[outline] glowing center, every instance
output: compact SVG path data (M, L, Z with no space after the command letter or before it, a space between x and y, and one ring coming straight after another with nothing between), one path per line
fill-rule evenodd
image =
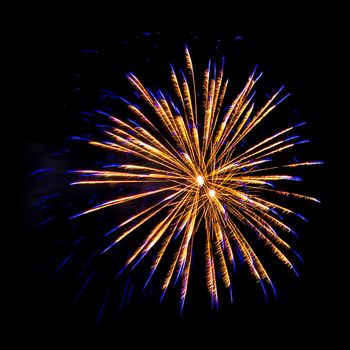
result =
M200 187L203 186L204 182L204 180L202 176L198 176L197 178L197 182Z
M214 197L216 192L214 191L216 190L209 190L209 195L210 197Z

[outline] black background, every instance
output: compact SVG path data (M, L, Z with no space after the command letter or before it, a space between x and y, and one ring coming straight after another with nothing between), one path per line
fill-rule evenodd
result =
M239 24L234 18L216 19L205 23L197 17L191 21L187 15L175 15L161 20L155 14L134 16L131 11L118 8L114 16L86 16L81 11L71 15L68 10L47 12L45 16L37 16L28 22L23 49L29 74L25 84L26 95L30 97L28 106L30 113L21 119L22 138L21 159L23 177L21 181L21 240L19 254L19 286L16 293L16 307L15 327L31 341L52 344L56 341L88 340L92 337L104 340L114 339L116 348L123 348L118 342L125 338L131 343L155 340L161 335L168 335L168 342L176 341L188 334L196 335L199 340L217 338L229 345L250 335L254 338L271 337L284 333L286 341L302 342L304 334L310 340L325 336L332 318L333 290L338 288L330 262L335 258L329 246L330 235L336 234L330 223L335 210L332 204L335 196L331 186L332 169L336 163L331 149L336 141L334 126L329 119L330 107L329 102L334 86L332 78L336 63L334 57L336 50L335 30L331 31L322 18L314 13L303 13L299 10L274 16L274 21L269 20L257 22L248 15ZM303 227L301 246L305 262L301 268L302 276L296 281L293 276L281 277L279 285L282 295L280 300L267 305L262 302L248 302L250 296L248 287L245 302L235 304L217 312L210 311L205 299L181 317L172 305L137 304L120 314L111 316L96 326L88 308L72 308L70 303L74 282L73 273L60 276L52 274L54 264L58 262L50 234L57 238L60 228L36 230L30 206L35 184L28 177L29 173L42 165L42 159L64 144L66 137L79 131L80 120L76 112L90 107L89 102L82 106L76 91L77 82L74 77L77 71L85 70L85 79L89 82L80 81L80 86L86 86L83 98L95 100L94 89L105 85L122 90L123 85L114 85L113 80L122 81L125 70L146 71L145 76L156 87L163 74L156 73L158 67L166 73L169 58L174 57L177 63L181 62L184 42L196 47L192 57L206 56L200 62L204 64L210 56L204 46L221 37L227 48L232 43L238 53L237 62L246 65L243 69L246 74L257 62L268 79L267 84L285 84L293 94L290 105L296 108L309 125L307 131L312 143L308 151L313 158L325 160L325 165L315 171L311 188L323 202L316 208L306 207L311 222ZM148 56L139 50L143 32L157 33L160 48L148 63L137 56ZM99 59L93 53L81 58L80 52L85 50L99 50ZM120 43L127 40L126 45Z

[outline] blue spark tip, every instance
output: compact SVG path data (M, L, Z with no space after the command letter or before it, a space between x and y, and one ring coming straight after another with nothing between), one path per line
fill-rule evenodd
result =
M302 263L304 263L304 261L297 251L293 249L292 250L292 251L301 262Z
M73 141L80 141L89 142L89 139L78 136L71 136L67 139Z
M96 113L109 117L112 116L110 114L105 112L101 110L95 110Z

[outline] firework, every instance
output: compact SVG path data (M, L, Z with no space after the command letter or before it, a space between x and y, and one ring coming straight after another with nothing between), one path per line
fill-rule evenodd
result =
M274 292L274 287L268 274L251 245L252 236L270 248L271 252L289 268L295 270L287 254L291 249L287 238L294 232L282 221L281 214L301 215L275 202L278 197L289 197L318 202L315 198L279 189L276 183L301 180L284 172L291 168L314 165L321 162L294 162L282 165L272 162L280 154L303 142L293 133L301 124L288 127L248 147L242 147L242 142L288 95L282 93L283 87L274 93L259 109L253 105L254 87L261 75L254 70L239 94L230 104L225 101L229 82L223 76L223 60L219 70L209 62L197 96L196 80L190 54L186 48L186 73L177 74L171 66L172 97L160 91L154 93L144 86L134 74L129 74L128 79L143 102L143 108L126 101L133 117L126 120L108 114L112 127L104 129L108 142L88 141L91 145L131 156L135 162L119 165L117 170L78 170L84 179L72 183L82 185L107 184L117 186L133 186L138 192L101 203L74 216L80 216L141 199L149 201L147 206L135 210L133 215L108 232L116 237L114 241L102 251L106 252L119 242L156 219L157 223L147 234L144 240L126 261L125 268L137 265L151 249L155 255L146 284L148 284L161 262L169 267L162 283L162 299L172 280L179 280L181 284L180 307L182 311L188 289L193 251L197 234L202 235L205 241L206 282L213 306L218 305L218 282L222 284L231 291L232 277L231 271L237 259L247 264L252 275L261 285L265 294L267 286ZM247 231L254 234L248 237ZM166 253L175 251L174 255Z

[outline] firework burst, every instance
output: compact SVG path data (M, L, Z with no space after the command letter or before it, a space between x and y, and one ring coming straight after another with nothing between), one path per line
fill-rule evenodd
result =
M279 189L275 185L279 182L301 180L284 172L291 168L314 165L321 162L296 162L282 165L273 163L275 157L302 142L293 133L301 124L288 127L246 148L241 146L242 142L287 95L282 93L283 87L274 93L259 109L253 105L254 87L261 75L254 71L237 97L227 105L225 94L229 86L223 75L223 60L220 69L210 63L204 73L199 95L197 91L195 75L190 54L186 48L186 73L177 74L171 66L173 97L160 91L153 93L141 83L135 75L129 74L128 79L142 100L145 108L126 102L133 117L126 120L109 114L112 127L104 130L108 140L104 142L90 141L91 145L131 156L135 162L119 165L117 170L77 170L85 178L72 183L82 185L108 184L115 186L131 186L142 190L101 203L74 216L80 216L141 199L149 201L147 206L135 210L132 216L111 230L109 234L115 235L114 241L103 249L105 253L119 242L156 219L157 223L147 234L144 240L127 259L125 267L135 267L151 249L156 253L146 281L147 285L161 262L168 266L162 285L162 299L172 280L179 280L181 284L180 307L182 311L188 289L193 251L197 233L205 239L206 282L213 306L218 305L218 286L219 280L231 291L232 269L237 259L244 261L254 278L260 283L265 294L268 286L274 291L272 281L252 246L246 233L247 229L290 269L295 269L287 255L288 250L293 251L287 241L293 231L281 220L281 214L292 214L303 217L288 208L276 203L270 198L289 197L318 202L315 198ZM167 254L171 245L175 255ZM206 230L199 230L200 224ZM283 230L286 234L280 235Z

